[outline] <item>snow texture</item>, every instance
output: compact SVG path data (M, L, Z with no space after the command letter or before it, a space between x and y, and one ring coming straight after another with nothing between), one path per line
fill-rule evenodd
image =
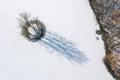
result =
M87 0L0 0L0 80L114 80L111 76L107 71L102 61L105 52L103 43L100 36L96 35L95 31L98 29L98 25L96 25L96 21L94 17L94 15ZM34 43L30 42L24 38L21 34L21 31L18 25L19 25L17 18L18 18L20 13L25 11L29 13L31 13L34 17L38 16L41 21L46 25L47 30L50 30L51 32L55 32L59 34L66 39L74 42L78 48L80 50L89 58L88 62L81 65L73 64L67 60L67 59L62 56L61 56L51 49L51 53L53 53L54 54L49 54L49 50L45 48L38 43ZM95 40L97 36L101 40Z

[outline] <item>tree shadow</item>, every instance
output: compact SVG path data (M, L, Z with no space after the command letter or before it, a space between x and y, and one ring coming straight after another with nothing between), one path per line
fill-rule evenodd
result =
M78 64L85 63L89 60L88 59L84 54L83 52L79 51L76 47L71 41L67 40L56 33L50 32L46 32L46 34L43 39L39 40L39 43L43 45L44 46L46 46L52 49L61 55L62 55L68 60L71 62L80 63Z

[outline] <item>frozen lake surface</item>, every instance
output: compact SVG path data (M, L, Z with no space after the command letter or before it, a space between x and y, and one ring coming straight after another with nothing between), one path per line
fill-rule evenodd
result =
M111 76L107 71L102 61L104 55L104 46L100 36L96 35L95 32L98 28L99 29L93 13L91 9L87 0L8 0L1 0L0 3L0 39L0 80L114 80ZM48 49L44 47L40 44L38 43L34 43L30 42L24 38L21 34L21 29L18 22L17 18L18 18L20 13L25 11L32 14L32 16L39 17L40 20L45 24L48 31L52 31L57 33L63 37L74 42L77 46L79 50L83 52L89 60L85 63L81 64L72 63L64 57L56 52L52 49ZM97 40L96 37L99 37L100 40Z

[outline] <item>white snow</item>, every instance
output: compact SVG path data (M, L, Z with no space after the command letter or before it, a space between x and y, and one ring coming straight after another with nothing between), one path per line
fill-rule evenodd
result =
M0 0L0 80L114 80L111 76L107 71L102 61L105 52L103 42L101 39L101 36L97 36L95 33L95 30L98 29L98 25L96 25L96 23L94 15L91 9L87 0ZM70 62L62 56L58 54L54 51L53 50L49 50L42 46L38 43L34 43L30 42L24 38L21 34L21 29L18 22L17 18L19 18L19 14L25 11L32 14L31 15L35 17L37 16L46 26L48 31L52 31L58 33L67 39L69 39L77 44L78 48L89 58L88 62L80 65L76 64L74 64ZM100 38L100 40L96 40L96 36Z

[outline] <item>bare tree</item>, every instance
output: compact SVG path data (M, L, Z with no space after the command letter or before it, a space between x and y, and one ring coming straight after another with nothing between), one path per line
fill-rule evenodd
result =
M22 35L27 39L30 41L35 42L38 40L42 39L45 35L46 31L46 28L44 24L37 18L31 18L30 15L31 14L29 14L25 12L20 14L20 18L18 19L20 24L19 26L22 28ZM29 30L29 28L32 28L36 34L35 35L30 33Z

